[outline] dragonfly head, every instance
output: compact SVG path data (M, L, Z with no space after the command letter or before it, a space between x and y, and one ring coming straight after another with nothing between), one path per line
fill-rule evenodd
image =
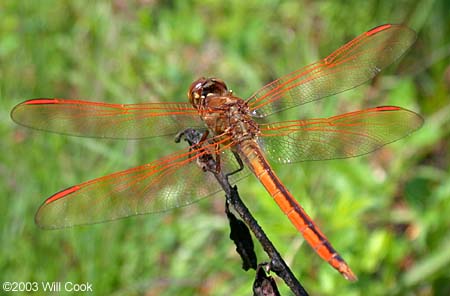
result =
M188 94L189 102L195 107L199 106L204 98L211 96L224 96L229 94L226 84L222 80L215 78L208 78L202 77L192 83L189 89Z

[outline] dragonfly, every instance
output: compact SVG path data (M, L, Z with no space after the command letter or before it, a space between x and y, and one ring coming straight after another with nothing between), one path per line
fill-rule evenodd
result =
M55 98L43 98L27 100L14 107L10 115L16 123L27 127L74 136L123 139L139 139L160 136L175 136L179 140L181 133L188 128L202 131L202 139L195 145L146 164L74 185L52 195L44 201L36 213L35 221L41 228L59 228L102 222L135 215L159 212L187 205L221 191L221 187L212 175L199 168L200 160L214 157L215 170L225 173L230 183L234 184L248 174L256 176L279 207L316 253L349 280L356 280L357 277L317 225L309 216L276 174L269 162L292 163L310 160L323 160L353 157L366 154L408 135L422 126L424 120L417 113L397 106L379 106L325 118L286 121L270 123L266 122L270 115L333 95L358 86L371 79L405 53L416 40L416 32L404 25L385 24L374 28L360 35L321 60L284 76L264 86L245 100L235 95L221 79L202 77L192 83L187 94L189 102L165 103L115 104Z

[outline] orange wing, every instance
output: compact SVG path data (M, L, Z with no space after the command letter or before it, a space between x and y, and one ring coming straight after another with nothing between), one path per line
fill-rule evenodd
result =
M70 187L51 196L40 207L35 218L36 223L43 228L54 228L69 227L75 225L96 223L130 216L164 211L173 208L185 206L222 190L219 184L211 173L202 171L198 166L197 158L215 148L215 144L208 144L199 149L188 152L186 148L179 152L150 163L95 179ZM229 149L220 150L221 168L224 173L235 171L240 166ZM230 176L230 182L234 183L247 175L248 171L242 171Z
M188 127L205 127L196 110L187 103L155 103L133 104L113 104L75 100L55 99L32 99L24 102L16 106L11 113L12 119L17 123L27 127L70 135L92 137L111 138L134 139L151 137L155 136L172 135Z
M341 47L327 57L318 62L300 69L278 79L260 89L247 100L255 117L264 117L273 113L300 105L332 95L355 87L369 80L397 59L412 45L416 38L415 32L407 27L399 25L382 25L364 33Z
M278 162L287 163L311 160L321 160L352 157L362 155L373 151L387 144L404 137L418 129L422 126L423 120L421 116L409 110L393 106L382 106L348 113L327 118L317 119L287 121L260 125L261 133L260 144L268 157Z

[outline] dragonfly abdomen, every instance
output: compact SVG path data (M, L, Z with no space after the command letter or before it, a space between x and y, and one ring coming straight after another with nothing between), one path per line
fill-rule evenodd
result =
M260 181L284 213L299 231L317 254L342 274L349 280L356 280L356 277L348 265L337 252L316 224L312 220L279 179L274 172L265 158L259 146L255 140L247 140L241 142L237 148L239 155Z

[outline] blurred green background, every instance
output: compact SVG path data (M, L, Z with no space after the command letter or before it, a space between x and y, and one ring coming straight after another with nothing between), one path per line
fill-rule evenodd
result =
M450 295L450 170L449 136L450 128L450 2L446 1L224 1L151 1L14 1L0 2L0 214L0 281L17 281L92 283L95 295L250 295L254 273L241 271L241 263L228 236L228 226L223 210L223 195L203 200L191 206L156 215L140 216L108 223L51 231L40 230L33 222L34 212L46 197L73 184L152 161L178 148L171 138L136 141L117 141L70 137L31 130L15 125L8 115L13 106L26 99L42 97L59 97L123 103L170 101L185 101L187 88L198 76L215 76L224 79L237 95L246 98L265 83L324 57L359 34L384 23L404 23L418 32L418 40L402 60L381 73L374 81L316 104L295 109L293 119L308 115L327 116L366 107L393 104L421 113L426 121L422 129L410 136L369 155L355 159L302 163L287 166L273 165L281 179L316 221L359 277L356 283L347 282L310 249L253 176L239 183L241 195L307 290L313 295ZM290 293L283 283L278 282L282 295ZM259 260L267 259L258 247Z

